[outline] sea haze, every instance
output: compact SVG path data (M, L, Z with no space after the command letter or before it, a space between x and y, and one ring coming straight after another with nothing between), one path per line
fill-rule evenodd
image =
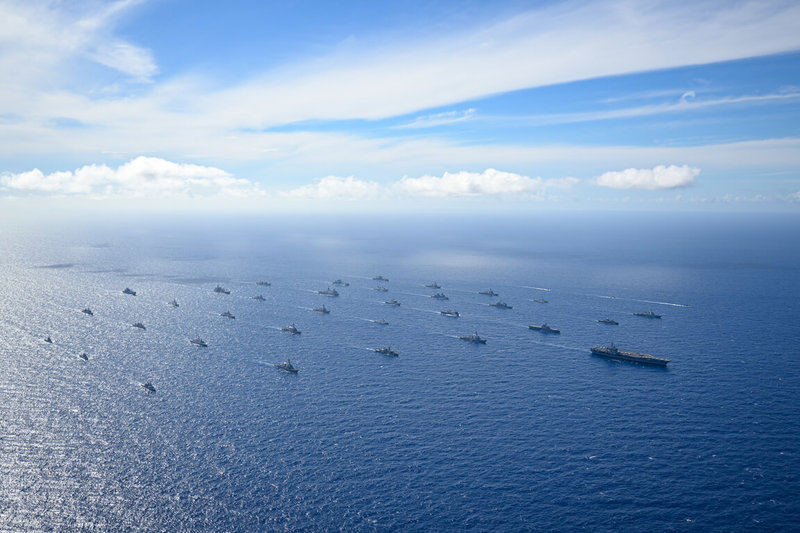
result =
M475 530L773 531L795 529L800 521L800 246L800 216L609 213L483 217L349 217L329 218L189 217L6 224L0 238L0 530L299 531ZM608 343L672 360L666 369L610 361L590 355L591 346ZM335 298L317 294L338 278L348 283ZM546 322L562 333L548 336L527 327ZM300 371L294 376L272 366L288 358ZM488 342L478 346L457 338L475 331ZM388 345L400 355L392 358L372 351ZM292 322L303 332L293 336L279 330ZM636 318L635 312L653 310L661 319ZM463 315L453 319L438 312L453 308ZM192 346L194 337L204 338L208 348ZM230 290L230 295L213 292L218 284ZM499 299L514 308L492 308ZM312 311L324 303L330 315ZM597 323L608 316L620 325ZM477 293L492 288L497 298ZM430 298L442 291L449 301ZM140 386L151 381L155 394Z

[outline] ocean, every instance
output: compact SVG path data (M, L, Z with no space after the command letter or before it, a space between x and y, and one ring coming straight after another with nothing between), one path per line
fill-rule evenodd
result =
M96 217L40 221L5 219L0 227L0 530L5 531L717 531L782 531L800 529L800 216L788 214L562 213L496 215L338 216L173 215ZM590 355L591 346L610 344L672 360L666 369L612 361ZM273 367L288 358L300 372L291 375ZM545 322L562 332L548 335L527 327ZM459 339L474 332L487 340L484 346ZM390 346L400 356L391 358L373 350ZM302 333L294 336L280 330L293 322ZM652 310L663 318L647 319L633 313ZM446 308L460 311L459 318L440 315ZM339 297L318 294L335 286ZM324 303L330 315L313 311ZM200 336L208 347L190 344ZM619 325L598 323L609 316ZM513 308L492 307L499 300Z

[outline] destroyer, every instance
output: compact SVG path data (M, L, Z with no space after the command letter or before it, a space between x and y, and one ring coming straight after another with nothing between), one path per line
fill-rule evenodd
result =
M208 346L206 342L202 339L200 338L190 339L190 343L196 346L202 347L206 347Z
M425 287L433 289L441 289L441 287L437 282L433 282L425 285Z
M329 314L330 312L330 310L325 307L325 305L313 309L313 311L318 312L325 314Z
M383 318L379 318L381 319L373 320L372 321L373 323L383 325L387 325L390 323Z
M389 347L385 347L387 348L376 348L372 350L376 352L384 355L396 357L400 355Z
M302 332L298 329L297 329L294 323L293 323L288 326L281 328L281 332L282 331L289 333L293 335L299 334Z
M234 319L236 318L233 314L228 311L222 312L220 316L227 318Z
M401 304L397 300L391 299L393 300L385 301L384 303L391 306L400 306Z
M229 295L231 291L218 285L214 288L213 292L222 294L226 294Z
M431 297L431 298L441 300L449 300L449 298L443 293L437 293L432 296Z
M633 313L634 316L638 316L653 319L658 319L662 318L662 315L655 314L655 313L651 311L646 311L648 312L639 312Z
M477 333L476 331L475 333L465 336L461 336L459 337L460 339L475 343L486 344L486 339L481 338Z
M44 340L44 342L52 344L53 341L52 340L50 336L47 336Z
M154 393L156 392L156 388L149 382L147 382L140 385L149 393Z
M136 296L136 292L132 290L129 288L125 288L122 292L124 294Z
M500 301L493 304L490 304L491 306L502 309L512 309L512 306L507 305L505 302Z
M620 350L612 343L607 347L596 346L591 348L591 353L593 354L611 359L636 363L665 367L670 360L663 358L656 357L651 355L623 350Z
M541 326L535 325L528 325L529 329L535 330L539 331L543 333L547 333L560 334L560 330L550 327L547 323L543 323Z
M87 361L89 360L89 356L84 352L82 352L79 356L82 360Z
M610 318L606 318L598 320L599 323L602 323L612 325L616 325L620 324L616 321Z
M456 310L450 309L451 310L446 310L440 311L440 314L451 317L460 317L460 313Z
M145 330L146 328L144 324L140 322L137 322L131 325L135 328Z
M336 286L341 286L346 287L350 285L349 282L346 282L340 279L337 279L333 281L332 284Z
M388 292L388 288L387 288L383 286L378 286L373 289L374 290L380 292Z
M492 289L487 289L489 290L483 290L478 292L478 294L495 297L495 296L499 296L499 294L494 292Z
M541 298L537 298L532 300L532 301L538 303L548 303L548 300Z
M172 301L167 304L169 305L176 308L180 306L179 305L176 299L173 299Z
M287 361L280 363L274 365L274 367L285 372L294 374L298 373L298 369L296 369L287 358Z
M260 294L255 296L251 298L258 301L265 301L267 300L263 297L264 296Z
M339 294L336 290L329 287L327 289L323 290L317 291L318 294L326 296L335 297L339 296Z
M88 308L84 308L81 312L88 315L93 316L93 313L91 309L87 307Z
M373 277L374 282L375 281L385 282L389 282L389 279L386 278L381 275L380 275Z
M257 284L255 285L262 286L271 286L271 282L267 281L259 281L255 283Z

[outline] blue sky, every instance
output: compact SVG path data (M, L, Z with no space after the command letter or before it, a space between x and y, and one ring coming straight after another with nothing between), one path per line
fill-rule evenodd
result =
M430 2L302 2L146 0L63 2L0 0L0 205L115 205L270 210L643 208L797 210L800 205L800 31L800 5L795 1Z

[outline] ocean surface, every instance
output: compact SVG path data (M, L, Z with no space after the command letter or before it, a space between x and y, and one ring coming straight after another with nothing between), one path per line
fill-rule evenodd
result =
M396 531L783 531L800 529L800 215L559 213L489 217L445 216L388 217L120 216L34 222L4 218L0 227L0 531ZM608 343L672 360L666 369L605 360L589 354L591 346ZM348 283L335 298L317 294L338 278ZM562 332L549 336L527 327L546 322ZM300 371L294 376L272 366L288 358ZM475 331L488 342L481 346L458 339ZM390 358L372 350L389 345L400 354ZM303 332L293 336L280 330L292 322ZM438 313L451 307L463 315L455 319ZM633 316L652 309L661 320ZM596 322L605 316L618 320L617 327ZM188 342L197 336L209 343L205 349ZM213 292L218 284L230 290L230 295ZM513 309L491 307L499 299ZM312 311L323 303L331 314ZM492 288L497 298L477 293ZM430 298L442 291L449 301Z

